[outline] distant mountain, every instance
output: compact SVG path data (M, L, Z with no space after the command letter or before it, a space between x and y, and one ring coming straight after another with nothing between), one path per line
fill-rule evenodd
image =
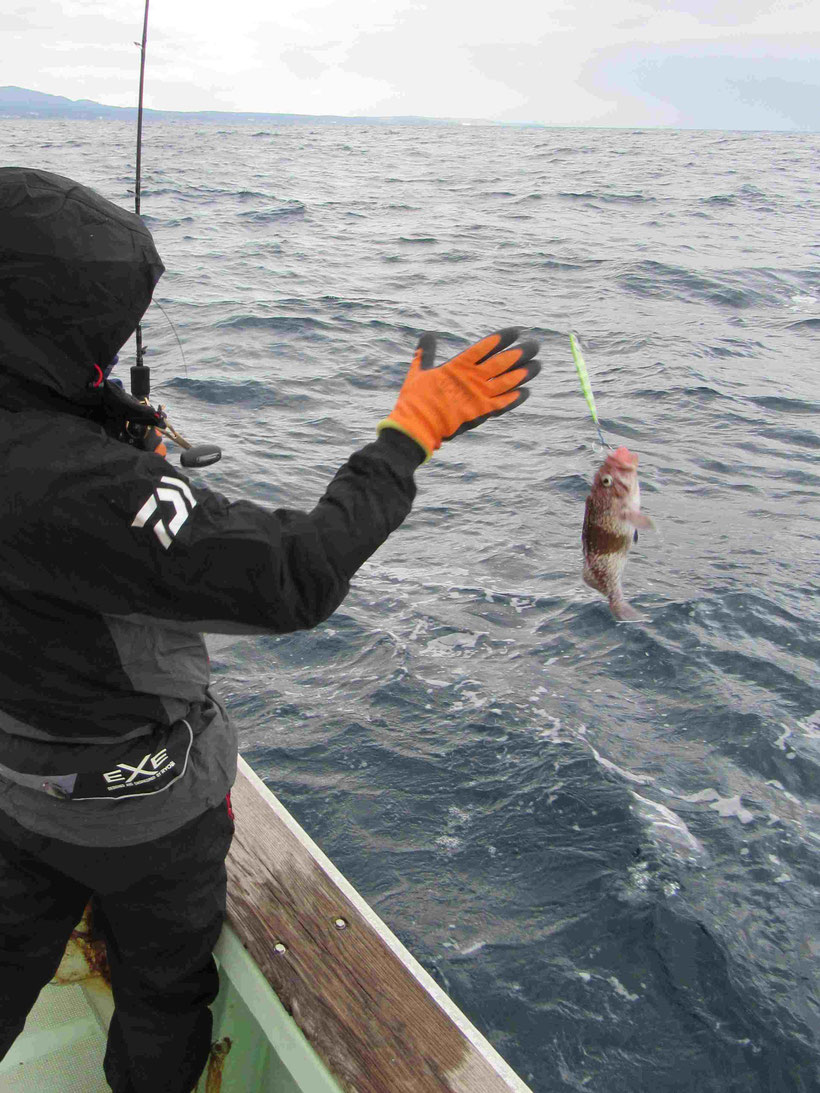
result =
M82 120L105 119L131 120L137 117L137 107L113 107L85 99L75 100L13 86L0 87L0 118L61 118ZM205 111L191 112L154 110L146 108L143 115L146 120L173 120L203 122L276 124L314 124L439 125L465 124L460 120L417 117L363 117L324 115L283 114L244 112Z

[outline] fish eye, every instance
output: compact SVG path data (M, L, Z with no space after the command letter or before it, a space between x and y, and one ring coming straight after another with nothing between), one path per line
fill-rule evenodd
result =
M601 481L603 486L608 487L613 484L613 480L612 476L608 475L603 475Z

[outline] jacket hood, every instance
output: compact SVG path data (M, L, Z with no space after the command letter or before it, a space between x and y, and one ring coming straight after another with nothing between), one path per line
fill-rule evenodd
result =
M94 365L104 369L133 332L147 308L164 267L149 232L139 217L122 209L89 188L56 174L25 168L0 168L0 402L18 404L66 401L93 408L102 402L102 388L92 386L99 377Z

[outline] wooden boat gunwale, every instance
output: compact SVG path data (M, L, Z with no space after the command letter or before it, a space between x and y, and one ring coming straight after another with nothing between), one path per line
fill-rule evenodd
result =
M238 828L228 858L228 921L310 1043L346 1092L364 1093L531 1093L529 1088L411 954L241 757L232 795Z

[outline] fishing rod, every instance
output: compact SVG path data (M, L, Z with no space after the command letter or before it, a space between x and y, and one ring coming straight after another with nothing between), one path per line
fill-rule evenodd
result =
M143 30L141 43L136 43L140 49L140 69L138 107L135 182L135 214L140 216L141 174L141 161L145 62L149 8L149 0L145 1ZM150 369L144 375L138 372L136 376L132 367L132 393L137 397L147 397L150 387ZM136 330L136 369L144 368L144 348L142 342L142 323L138 323ZM143 386L143 377L146 389L144 394L138 394L135 386L139 388Z
M211 465L221 459L222 453L218 446L209 444L193 446L171 426L160 405L156 413L162 420L162 424L154 426L182 448L181 463L185 468L199 468ZM143 29L141 42L134 42L140 50L140 70L137 127L135 182L135 213L140 217L142 137L145 65L149 7L149 0L145 0ZM131 394L141 402L150 406L150 367L144 364L145 349L142 338L142 325L138 323L135 331L136 349L136 363L131 368ZM148 425L127 423L127 431L137 439L143 437L147 431Z

